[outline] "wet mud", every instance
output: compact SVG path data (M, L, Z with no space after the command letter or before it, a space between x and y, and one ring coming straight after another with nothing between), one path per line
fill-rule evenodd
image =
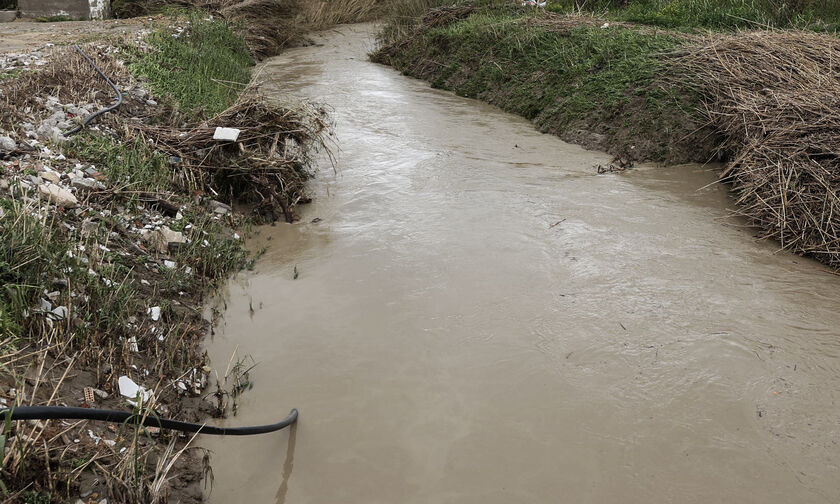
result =
M254 383L229 426L275 421L296 406L302 414L295 430L253 438L206 438L202 444L213 450L214 487L210 502L346 503L677 502L837 502L840 498L840 408L837 403L840 378L840 280L812 261L778 251L774 243L754 240L754 231L730 216L731 202L711 166L637 167L627 172L598 174L596 168L612 158L539 133L526 121L475 101L440 92L365 59L373 44L374 27L352 25L322 35L315 46L290 50L266 63L261 72L283 84L267 91L304 97L333 106L340 150L335 174L326 159L300 223L262 228L251 244L270 247L253 272L233 279L226 295L224 318L208 348L214 363L227 362L233 351L255 357Z

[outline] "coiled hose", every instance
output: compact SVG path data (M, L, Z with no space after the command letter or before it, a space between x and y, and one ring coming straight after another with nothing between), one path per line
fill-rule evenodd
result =
M101 109L85 118L83 122L75 127L63 133L64 136L69 136L78 132L89 124L93 120L101 115L118 108L122 103L123 98L122 94L118 88L82 50L79 45L74 45L74 47L90 64L103 79L108 83L115 93L117 102L112 105Z
M228 435L239 436L261 434L280 430L296 422L298 417L298 409L292 409L288 416L279 422L272 424L236 428L210 426L201 424L159 418L151 415L143 417L134 413L121 411L75 407L47 406L22 406L11 409L7 408L0 409L0 414L4 417L10 415L10 420L41 420L60 419L93 420L117 423L141 424L145 426L150 426L187 432L215 435Z

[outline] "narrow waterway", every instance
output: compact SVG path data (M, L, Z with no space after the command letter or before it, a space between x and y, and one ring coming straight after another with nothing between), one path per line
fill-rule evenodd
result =
M317 39L319 45L289 51L267 63L262 74L277 81L276 93L301 96L333 106L339 147L337 173L326 162L312 186L313 204L302 209L302 222L263 228L251 245L269 247L255 270L231 281L223 320L208 348L214 364L222 369L234 350L255 358L254 383L229 425L274 422L296 406L302 414L295 430L255 437L203 439L212 451L215 483L210 502L362 504L387 503L827 503L840 501L840 302L840 278L821 271L819 264L781 252L728 215L729 199L708 168L642 166L627 173L598 175L594 166L611 158L536 132L528 122L481 103L442 92L365 59L374 42L372 26L342 27Z

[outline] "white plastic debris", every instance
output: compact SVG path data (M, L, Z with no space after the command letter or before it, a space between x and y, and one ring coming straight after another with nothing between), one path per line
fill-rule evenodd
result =
M236 141L241 131L238 129L234 128L216 127L213 138L214 140L227 141Z
M147 308L147 313L150 314L152 320L157 322L160 318L161 313L161 309L160 306L155 306L148 309Z
M133 399L140 395L144 401L148 401L152 396L152 392L138 385L127 376L124 375L119 377L118 382L119 389L122 396Z

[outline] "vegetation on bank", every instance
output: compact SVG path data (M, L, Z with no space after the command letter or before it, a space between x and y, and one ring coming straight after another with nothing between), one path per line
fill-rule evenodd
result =
M145 41L153 47L152 51L135 52L130 67L133 73L146 77L154 94L173 98L179 110L193 117L200 114L209 117L221 112L233 103L250 81L250 67L254 64L244 39L236 34L226 23L205 20L201 12L193 11L187 17L188 28L183 32L173 34L170 30L161 28L148 36Z
M834 0L585 0L555 0L546 6L549 11L568 14L584 12L614 20L677 29L695 29L699 28L718 30L768 28L790 28L837 32L840 28L840 8Z
M532 120L541 131L553 133L570 140L635 158L671 161L707 161L710 148L704 141L709 132L702 131L702 118L693 112L698 106L698 95L661 83L665 67L660 55L674 51L686 41L674 33L642 31L624 26L603 27L603 22L587 17L568 18L508 7L470 10L466 7L451 9L439 19L432 14L414 33L381 47L373 56L374 60L389 64L410 75L430 81L433 86L453 91L462 96L481 99Z
M202 301L209 288L252 263L236 230L256 218L294 218L294 205L306 201L303 191L310 161L309 151L329 129L319 110L263 101L247 88L252 60L244 42L225 21L195 14L171 20L175 27L152 33L139 48L130 41L116 47L91 44L82 47L123 91L123 105L65 143L30 144L25 123L42 121L86 102L97 108L112 101L112 92L75 50L57 48L46 66L0 80L0 94L9 107L0 122L0 134L11 136L21 150L1 153L0 165L0 395L7 405L60 404L126 409L116 380L123 374L155 393L153 403L138 403L136 412L192 420L223 413L230 394L221 388L214 395L217 406L201 398L210 376L200 344L208 326L202 315ZM4 457L0 480L0 502L73 502L86 490L119 502L198 501L204 462L179 452L184 442L175 434L130 426L51 422L20 422L5 425L0 436ZM79 202L48 203L43 189L51 184L75 195ZM225 143L212 140L216 125L241 129L239 142ZM247 216L230 208L242 200L260 212ZM84 388L98 391L92 400Z
M564 14L492 1L467 2L447 7L435 7L436 0L416 0L400 7L380 36L381 45L371 58L458 94L481 99L531 119L541 130L555 133L568 140L612 152L622 160L687 161L728 160L723 176L732 183L741 213L784 248L810 255L832 266L840 266L840 126L837 122L836 98L840 93L840 39L834 34L816 34L836 29L840 6L822 0L778 2L759 0L727 0L722 2L639 0L553 3L549 8ZM787 31L759 29L772 26L791 29Z

